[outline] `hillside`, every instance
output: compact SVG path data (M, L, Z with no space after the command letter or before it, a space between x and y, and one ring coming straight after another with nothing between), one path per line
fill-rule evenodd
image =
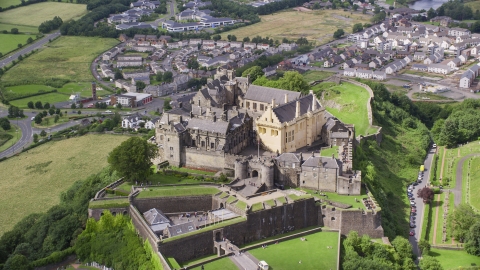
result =
M408 230L408 200L403 189L416 178L419 165L423 163L430 140L429 132L423 123L411 114L412 109L415 105L404 95L390 94L382 83L367 82L374 92L375 97L372 106L375 125L382 126L383 140L379 147L375 141L368 141L360 145L355 152L354 161L355 166L363 172L365 182L372 192L382 208L382 224L386 235L392 239L397 235L407 236Z

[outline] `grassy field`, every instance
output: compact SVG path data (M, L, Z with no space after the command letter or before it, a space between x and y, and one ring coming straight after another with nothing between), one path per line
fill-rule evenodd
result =
M4 55L18 48L18 44L22 44L23 45L27 44L27 40L30 36L33 40L37 39L35 35L17 34L0 34L0 40L3 42L0 42L0 53L4 54Z
M341 10L325 10L310 12L300 12L290 10L279 12L269 15L261 16L261 22L249 26L243 27L223 33L222 36L235 35L240 41L245 37L253 38L258 35L264 37L268 37L280 41L284 38L293 39L304 37L311 41L315 41L320 44L333 40L333 34L337 29L342 28L347 32L351 31L353 24L358 23L364 23L369 22L369 16L361 14L350 14L350 12L345 12Z
M361 208L366 209L364 204L362 203L362 199L368 197L365 191L362 187L361 194L362 195L350 196L344 195L340 195L334 192L321 192L327 196L320 196L319 194L315 193L316 191L308 189L298 188L296 189L301 190L302 190L314 196L315 197L322 199L326 199L331 201L343 203L347 204L352 205L352 208L356 208L354 209ZM357 201L354 200L357 199Z
M204 265L204 269L207 270L236 270L238 269L234 263L227 257L220 259L209 263ZM197 270L201 270L202 268L200 265L199 267L193 268L191 269Z
M56 93L49 93L42 95L38 96L34 96L26 98L10 101L10 104L24 109L29 107L27 105L29 101L31 101L35 103L37 101L42 101L42 103L48 102L52 105L58 102L68 101L69 97L70 96L62 94Z
M464 267L480 266L480 257L468 254L466 251L460 251L452 250L438 249L432 248L429 255L434 257L440 262L444 269L448 270L449 269L458 269Z
M0 23L0 31L4 31L5 30L9 32L10 32L12 28L16 28L18 29L20 33L38 33L38 27L34 26L16 25L12 24Z
M271 268L276 270L305 269L337 269L337 259L338 233L334 232L320 232L305 236L306 241L301 241L300 237L277 244L272 244L265 248L258 248L248 251L259 260L263 260L267 262ZM331 246L333 248L327 248L327 246Z
M88 82L92 81L93 77L90 71L90 65L94 58L106 50L118 44L118 41L114 39L105 39L93 37L81 37L65 36L59 38L52 42L47 44L45 49L27 58L9 70L2 78L4 82L14 82L18 84L34 84L42 83L46 80L51 78L66 79L75 82Z
M303 74L304 80L308 83L313 81L322 80L323 80L335 74L336 73L323 71L318 71L310 70Z
M7 131L6 131L1 128L0 129L0 135L3 134L9 134L13 136L12 138L6 141L1 139L0 140L1 144L2 143L4 144L0 145L0 152L5 150L12 146L13 145L21 138L22 134L22 133L21 129L17 129L17 126L14 125L12 120L11 125L11 129Z
M0 2L0 6L1 8L5 8L9 7L13 5L17 5L21 3L21 1L19 0L1 0Z
M470 172L469 170L470 176L470 187L469 194L470 198L468 203L470 203L474 208L479 209L480 209L480 158L476 157L471 159ZM461 186L466 186L466 183L462 183L463 185ZM463 163L467 165L467 162ZM467 178L463 178L464 180Z
M138 198L162 197L179 196L205 195L211 195L219 192L218 188L213 187L197 186L169 186L171 187L151 188L140 192Z
M87 13L86 6L87 5L52 2L44 2L25 6L2 12L2 16L0 16L0 23L14 24L19 25L33 26L37 27L46 20L50 20L57 16L59 16L64 22L73 19L77 19Z
M453 100L453 99L440 95L428 92L422 92L418 93L413 93L413 98L416 99L422 99L439 100Z
M480 1L474 1L470 2L464 4L470 7L471 7L473 12L476 12L476 10L480 10Z
M69 95L79 93L81 97L91 97L91 84L88 82L80 82L78 83L66 83L63 87L59 88L54 88L50 86L44 85L29 85L11 86L5 87L4 95L6 95L6 98L13 97L17 95L25 95L32 94L44 91L50 91L56 89L58 93L66 94L68 100ZM97 96L103 96L111 93L104 90L97 90ZM42 96L37 96L40 101L42 98Z
M0 201L3 209L0 213L0 235L11 229L13 225L29 214L46 211L50 207L59 203L59 195L68 188L76 181L81 180L94 173L98 172L107 165L107 154L115 147L128 138L127 136L102 135L88 135L85 136L42 145L18 156L9 159L0 163L0 188L3 192ZM93 143L96 147L87 147Z
M335 105L326 104L327 111L331 113L344 123L355 125L355 135L367 135L376 132L376 129L372 128L369 126L367 110L367 104L369 97L369 93L364 88L348 83L343 83L340 85L333 85L326 89L325 99L334 101Z

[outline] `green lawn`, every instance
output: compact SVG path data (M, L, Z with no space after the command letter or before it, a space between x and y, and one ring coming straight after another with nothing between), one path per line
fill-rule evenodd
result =
M7 99L15 98L21 96L38 93L44 91L50 91L56 89L58 93L68 95L67 97L72 94L79 93L81 97L91 97L91 83L87 82L80 82L78 83L68 83L64 85L60 88L56 88L49 86L45 85L41 85L35 84L29 85L9 86L5 88L4 94ZM111 93L104 90L97 90L97 96L103 96ZM41 96L37 96L40 101Z
M168 170L172 170L182 172L198 174L209 175L213 176L217 172L213 172L200 170L191 169L183 167L172 167L172 166L167 168Z
M300 237L277 244L271 244L266 248L258 248L248 251L259 260L265 260L271 267L271 269L279 270L304 269L336 269L337 265L338 233L334 232L319 232L310 235L304 236L307 241L301 241ZM327 248L327 246L331 246L333 248Z
M36 35L18 34L0 34L0 52L4 55L18 48L18 44L26 45L27 43L27 39L31 37L34 41L36 39Z
M42 128L48 128L52 127L69 122L70 120L69 116L68 115L64 115L58 119L57 123L55 123L55 116L50 116L44 117L41 123L40 124L36 124L33 122L32 121L33 127Z
M11 32L12 27L13 28L17 28L18 29L20 33L38 33L38 27L34 26L20 25L12 24L0 23L0 31L4 31L5 30L9 32Z
M480 266L480 257L468 254L466 251L461 251L441 249L432 248L428 255L435 257L441 264L446 270L451 269L456 269L464 267Z
M58 102L68 101L70 96L66 95L57 93L49 93L42 95L29 97L21 99L10 101L10 104L18 107L24 109L28 108L27 104L31 101L35 103L36 101L40 101L43 103L48 102L52 105Z
M251 206L251 211L254 212L262 210L264 210L263 205L263 203L262 203L258 202L260 203L256 203Z
M322 149L320 153L321 156L328 157L332 157L333 154L337 159L338 157L338 146L332 146L331 148L327 149Z
M170 175L166 175L161 172L159 173L155 173L152 175L148 177L148 181L152 183L152 185L161 185L182 184L203 184L201 183L212 182L210 181L201 181L190 176L188 177L184 177L171 174ZM129 182L125 182L119 187L122 189L126 190L130 190L133 184L134 186L135 184L136 183Z
M310 65L317 67L323 67L324 65L324 61L318 61L320 62L315 62L312 64Z
M9 134L13 137L11 139L5 140L1 138L0 139L0 152L5 150L12 146L13 145L22 137L22 133L21 129L18 129L16 125L13 124L14 121L12 119L11 124L11 129L7 131L6 131L1 128L0 129L0 135L5 134Z
M11 6L15 6L21 3L21 1L19 0L1 0L0 3L0 7L2 8L6 8Z
M218 188L213 187L195 186L173 186L169 187L150 188L146 190L141 191L137 198L165 197L176 196L182 196L205 195L212 195L219 192Z
M204 269L207 270L238 270L238 269L234 263L227 257L214 261L204 265ZM192 269L196 270L200 270L202 269L200 265L199 267L193 268Z
M47 47L22 61L4 74L2 80L6 82L11 82L20 85L43 84L53 79L58 79L67 80L73 82L91 82L93 77L90 71L90 65L94 58L103 52L118 44L118 40L93 37L85 37L63 36L46 45Z
M321 192L327 196L320 196L319 194L315 193L316 191L308 189L300 188L296 189L304 191L314 196L315 197L322 199L326 199L331 201L343 203L351 205L353 209L359 208L366 209L364 203L363 205L362 199L368 197L365 191L362 187L361 194L362 195L356 195L350 196L344 195L340 195L334 192ZM357 199L357 202L354 200Z
M247 205L246 203L240 200L235 204L236 207L242 210L246 210L245 209Z
M110 151L128 138L128 136L110 135L86 135L84 136L45 144L14 157L0 162L0 190L4 191L0 199L0 204L3 208L0 212L0 235L9 230L24 217L32 213L42 212L59 203L61 193L67 190L74 182L85 179L89 175L100 172L107 164L107 156ZM86 147L89 145L95 145L95 147Z
M323 80L331 76L336 73L331 72L321 71L307 71L307 72L303 74L304 79L307 83L310 82L318 80Z
M471 159L471 164L469 172L470 172L470 177L469 175L470 183L469 194L470 198L468 203L470 203L474 208L479 209L480 209L480 159L479 157L475 157ZM462 183L463 185L461 186L466 186L466 183ZM468 160L464 163L467 164Z
M374 133L377 130L369 126L367 110L367 104L369 97L367 90L362 87L348 83L342 83L341 85L323 84L328 87L325 90L325 99L334 101L336 105L330 107L326 107L327 111L331 113L343 122L347 124L355 124L355 131L356 135L366 135Z
M44 21L53 19L55 16L59 16L64 22L73 19L77 19L87 13L86 5L54 2L44 2L25 6L2 12L2 16L0 16L0 23L16 24L21 25L25 25L37 27ZM13 0L6 0L11 1Z
M129 203L128 198L121 198L121 199L101 200L97 201L93 201L89 203L89 208L96 209L94 208L100 209L104 208L123 207L129 206Z

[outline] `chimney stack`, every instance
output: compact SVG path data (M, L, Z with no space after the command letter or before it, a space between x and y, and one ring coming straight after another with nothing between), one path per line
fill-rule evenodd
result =
M288 94L285 94L285 103L288 103Z
M315 111L317 108L317 104L315 95L312 95L312 111Z
M296 109L295 118L301 117L300 116L300 103L297 99L296 104Z
M270 104L272 104L272 108L276 107L275 106L275 99L272 99L272 103Z

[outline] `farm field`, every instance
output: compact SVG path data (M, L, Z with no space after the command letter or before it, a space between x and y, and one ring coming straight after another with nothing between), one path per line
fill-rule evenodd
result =
M62 94L58 93L50 93L38 96L34 96L16 100L10 101L10 104L18 107L24 109L28 108L27 104L28 104L29 100L35 103L36 101L40 101L43 103L47 102L52 105L59 102L67 101L70 97L67 95Z
M300 237L275 244L268 245L266 249L258 248L248 251L259 260L263 260L267 262L271 268L276 270L301 269L337 269L338 232L319 232L304 236L307 241L301 241ZM326 248L330 246L333 248Z
M1 8L5 8L9 7L13 5L17 5L21 3L21 1L19 0L1 0L0 2L0 6Z
M53 2L44 2L30 5L17 8L3 12L0 18L0 23L32 26L37 27L46 20L50 20L57 16L59 16L64 22L73 19L77 19L87 13L86 6L87 5Z
M0 23L0 31L4 31L5 30L9 32L10 32L12 28L16 28L18 29L20 33L38 33L38 27L33 26L17 25L12 24Z
M446 270L451 269L467 268L469 267L476 266L480 265L480 257L468 254L466 251L461 251L441 249L432 248L428 255L435 257Z
M333 85L324 84L325 88L325 97L326 99L325 106L328 112L329 112L345 123L355 125L355 135L367 135L376 132L376 129L369 126L367 108L367 104L369 97L369 93L364 88L348 83L342 83L341 85L331 84Z
M27 44L27 41L30 36L33 40L37 39L35 35L17 34L0 34L0 40L3 42L0 42L0 53L4 54L4 55L18 48L18 44L22 44L23 45Z
M38 93L44 91L50 91L56 89L58 93L61 93L69 96L70 94L80 93L81 97L91 97L91 83L81 83L66 83L63 87L59 88L55 88L50 86L44 85L31 85L9 86L5 87L5 89L3 93L7 99L13 98L18 96ZM103 96L111 93L104 90L97 90L97 96ZM36 96L38 101L42 101L42 95Z
M9 230L24 217L32 213L42 212L59 203L59 195L68 188L76 181L81 180L94 173L98 172L107 165L107 156L110 151L128 138L127 136L103 135L87 135L81 137L45 144L14 157L0 163L0 190L4 191L0 199L0 204L4 207L0 214L0 235ZM95 147L85 147L94 143Z
M322 44L327 42L333 40L333 34L338 28L342 28L347 32L351 32L352 26L356 23L364 23L369 22L369 16L361 14L350 14L350 12L345 12L341 10L326 10L307 12L301 12L290 10L282 12L278 12L271 15L261 16L261 22L248 26L222 33L223 38L229 35L235 35L238 40L243 40L244 36L252 38L258 35L262 37L269 37L280 41L284 38L296 40L301 37L304 37L311 41L317 41L317 44Z
M83 37L63 36L46 45L47 47L39 52L27 58L12 68L2 77L3 81L26 85L31 84L44 84L45 80L58 79L68 80L72 82L88 82L92 81L93 77L90 71L90 63L101 53L118 44L118 41L114 39L107 39L92 37Z

